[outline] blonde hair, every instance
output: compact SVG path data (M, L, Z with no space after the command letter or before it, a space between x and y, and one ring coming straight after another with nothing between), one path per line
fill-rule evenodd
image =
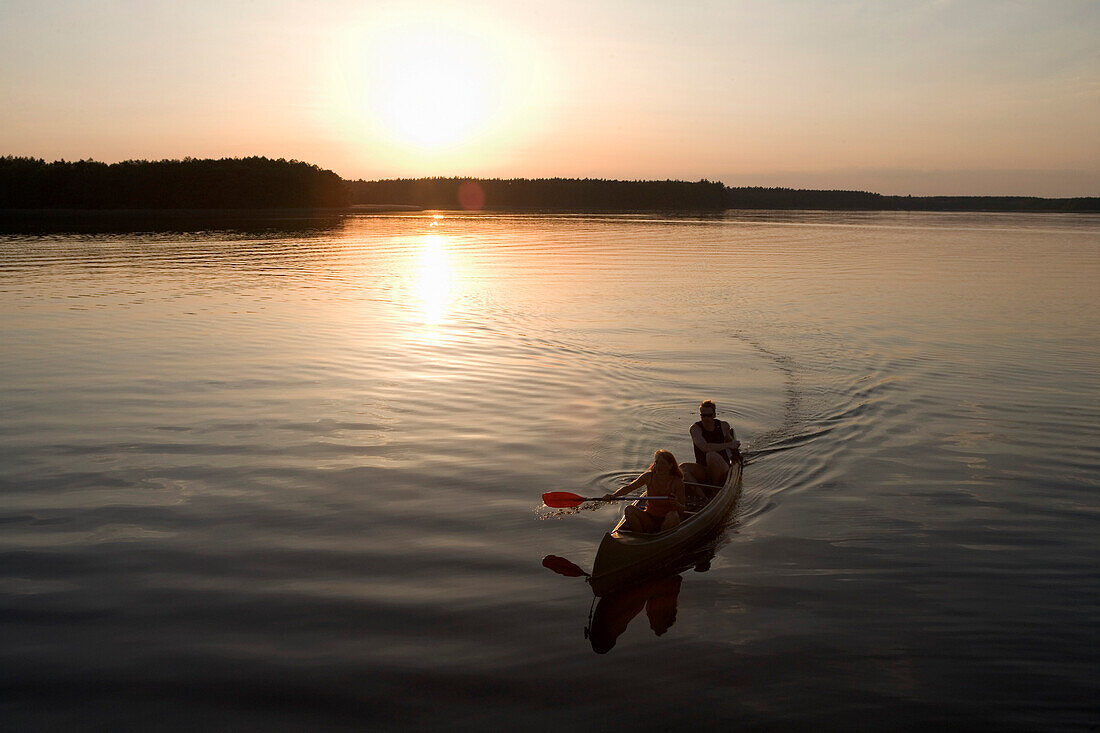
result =
M683 474L673 454L669 451L662 449L658 449L654 454L654 458L653 462L649 468L650 471L654 471L658 462L661 458L665 458L671 465L670 473L675 476L682 478Z

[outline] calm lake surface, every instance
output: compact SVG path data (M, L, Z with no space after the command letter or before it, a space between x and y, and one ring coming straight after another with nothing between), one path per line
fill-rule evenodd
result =
M731 212L725 218L424 214L353 216L325 224L181 233L0 235L0 723L14 730L333 730L483 729L850 728L1093 729L1100 714L1100 215ZM660 447L691 461L688 429L708 397L748 447L743 494L708 563L609 599L595 612L603 654L586 637L593 597L584 579L558 576L541 565L553 553L590 570L596 547L622 506L558 515L540 507L540 493L557 489L599 496L636 476Z

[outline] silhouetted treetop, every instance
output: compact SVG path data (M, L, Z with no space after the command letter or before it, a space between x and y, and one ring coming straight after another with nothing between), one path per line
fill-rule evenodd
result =
M145 161L133 160L110 164L90 160L46 162L42 159L6 156L0 158L0 208L144 209L297 208L340 207L347 205L347 191L341 178L332 172L304 162L263 157Z

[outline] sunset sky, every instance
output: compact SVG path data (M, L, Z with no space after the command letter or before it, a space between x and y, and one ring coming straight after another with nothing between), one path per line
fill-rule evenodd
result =
M706 178L736 185L860 189L895 194L1019 194L1049 196L1100 195L1100 4L1092 0L875 2L572 0L541 2L324 1L312 2L2 0L0 9L0 155L107 160L263 155L310 161L350 179L450 175L497 177Z

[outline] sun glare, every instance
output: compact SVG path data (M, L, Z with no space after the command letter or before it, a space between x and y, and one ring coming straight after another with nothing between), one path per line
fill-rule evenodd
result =
M554 101L549 72L537 46L498 22L469 11L438 11L427 17L396 7L381 15L365 13L360 19L333 31L327 71L317 88L316 113L348 145L348 166L365 165L375 171L389 169L400 175L438 175L441 170L491 165L493 155L504 155L523 140L535 136L547 120Z
M454 144L468 139L488 121L499 101L499 83L487 52L470 38L459 35L447 35L434 28L408 29L376 49L368 61L367 108L395 139L418 146L436 147Z
M417 275L416 288L420 299L424 324L430 326L439 326L444 319L450 298L452 274L448 254L445 248L446 238L442 235L430 234L424 236L421 252L420 266Z

